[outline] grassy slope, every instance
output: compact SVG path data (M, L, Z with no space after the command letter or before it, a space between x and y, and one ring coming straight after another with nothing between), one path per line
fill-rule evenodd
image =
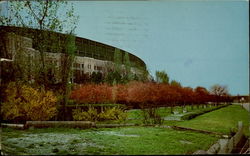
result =
M153 127L126 127L128 128L98 129L90 129L86 130L72 129L39 129L22 131L3 128L3 150L9 152L9 154L83 154L102 154L136 154L134 155L143 154L190 154L199 149L208 149L218 138L209 135L191 132L175 131L170 129L166 129Z
M249 131L247 131L249 126L249 115L247 111L243 108L241 108L241 106L236 105L232 105L227 107L204 114L195 118L191 120L180 122L179 122L175 125L179 126L192 128L206 130L210 131L219 132L227 134L230 133L230 129L235 128L237 128L237 125L238 121L243 121L243 123L246 127L245 128L245 133L246 131L249 136Z

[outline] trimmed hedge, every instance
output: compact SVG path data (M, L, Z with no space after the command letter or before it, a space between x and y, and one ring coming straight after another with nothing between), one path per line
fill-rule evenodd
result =
M221 105L215 108L208 108L204 110L198 110L200 111L190 113L182 116L181 119L182 120L189 120L194 118L200 115L213 111L224 107L228 106L226 103L225 105Z

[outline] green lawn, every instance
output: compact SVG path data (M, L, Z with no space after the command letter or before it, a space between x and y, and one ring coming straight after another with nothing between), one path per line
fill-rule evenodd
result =
M44 154L48 155L57 154L79 154L83 155L87 154L104 155L112 155L116 154L121 155L129 154L138 155L149 154L153 155L174 154L191 154L197 150L201 149L206 150L219 139L216 136L188 131L178 131L170 129L155 127L145 127L140 126L136 127L114 128L89 129L85 130L78 129L54 128L27 130L15 130L8 128L2 128L2 149L8 154ZM230 133L230 129L237 128L238 121L243 121L245 128L245 133L249 136L248 126L249 128L249 112L248 112L240 106L236 105L231 105L202 115L201 115L191 120L185 121L165 121L164 125L173 125L217 132L228 134ZM169 111L163 107L160 113L167 113ZM137 110L131 114L136 115ZM139 119L131 121L141 121Z
M219 109L205 114L199 116L191 120L179 122L175 124L178 126L187 127L197 129L219 132L227 134L230 133L230 129L235 128L233 129L237 128L237 125L238 121L242 121L245 126L245 132L248 136L249 134L249 128L248 130L249 124L249 112L245 110L245 109L238 105L230 105L230 106Z
M128 118L137 119L143 118L142 117L142 111L139 109L135 109L133 110L129 110L128 113ZM167 116L171 115L171 108L169 107L159 107L161 108L157 108L157 113L163 117L167 117ZM185 107L185 110L188 112L195 112L200 110L207 109L200 106L198 109L197 106L194 106L193 108L189 105ZM177 113L178 114L182 114L183 108L179 106L177 106L173 108L173 112ZM216 106L209 106L211 105L207 106L210 108L214 108Z
M9 154L44 154L48 155L57 154L78 154L83 155L88 154L103 155L107 154L112 155L116 154L121 155L130 154L134 155L147 154L155 155L172 154L191 154L197 150L201 149L206 150L219 139L214 136L204 134L191 132L177 131L169 129L153 127L127 127L125 128L114 128L79 130L81 129L71 129L55 128L27 130L24 131L20 130L14 130L7 128L3 128L2 137L2 147L5 152Z

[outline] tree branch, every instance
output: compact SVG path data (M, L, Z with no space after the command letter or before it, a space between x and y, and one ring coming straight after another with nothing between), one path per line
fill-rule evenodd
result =
M30 6L30 1L27 1L26 4L35 18L38 22L40 25L40 20L33 10L32 9L31 4Z
M49 1L47 0L46 0L45 9L43 9L43 15L40 21L42 25L44 18L45 18L47 14Z

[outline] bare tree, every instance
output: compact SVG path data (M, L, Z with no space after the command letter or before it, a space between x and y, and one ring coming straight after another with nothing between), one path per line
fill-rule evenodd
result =
M214 84L216 85L213 85L210 89L211 94L215 95L217 105L223 98L224 97L229 95L228 87L224 85Z

